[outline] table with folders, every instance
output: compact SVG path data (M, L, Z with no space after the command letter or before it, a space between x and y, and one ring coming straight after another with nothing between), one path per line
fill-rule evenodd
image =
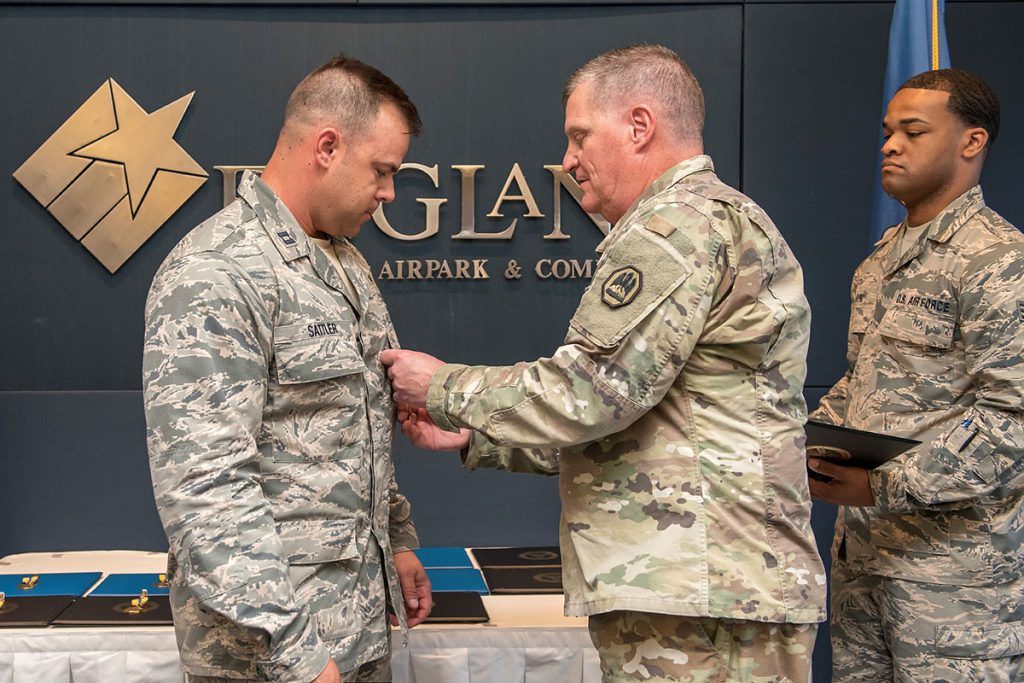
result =
M395 683L547 682L587 683L600 680L597 654L591 645L585 619L563 617L558 548L426 548L416 551L433 583L435 607L431 622L411 630L408 648L401 648L401 636L394 630L392 664ZM0 592L5 593L9 617L20 610L25 618L25 602L32 589L19 588L36 577L35 590L44 589L52 594L51 614L33 615L33 621L4 626L3 606L0 610L0 683L142 683L182 683L173 628L167 624L167 600L164 580L165 554L130 551L89 551L68 553L30 553L0 558ZM42 591L34 596L45 602Z

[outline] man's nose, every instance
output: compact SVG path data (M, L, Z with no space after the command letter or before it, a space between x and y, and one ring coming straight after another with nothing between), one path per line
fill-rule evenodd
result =
M571 152L568 149L563 156L562 165L562 169L567 173L571 173L579 164L577 157Z

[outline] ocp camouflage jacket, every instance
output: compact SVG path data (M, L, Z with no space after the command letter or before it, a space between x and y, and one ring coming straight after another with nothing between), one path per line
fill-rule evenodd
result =
M563 512L560 534L567 613L575 615L627 610L776 622L815 623L825 617L825 577L810 525L811 505L805 470L803 389L810 314L802 289L802 271L777 229L757 205L716 178L710 158L701 155L678 164L655 181L602 242L596 273L572 320L564 343L551 357L501 368L446 365L433 376L427 406L435 422L447 428L466 426L476 430L465 465L558 473Z

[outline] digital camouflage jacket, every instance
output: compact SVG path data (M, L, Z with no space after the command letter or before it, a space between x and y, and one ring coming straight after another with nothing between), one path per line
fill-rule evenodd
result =
M870 473L876 507L841 507L833 553L845 541L844 556L853 571L952 585L998 584L1020 576L1024 567L1024 349L1024 235L985 206L980 187L975 186L940 213L910 249L899 249L902 225L889 230L854 275L847 355L849 370L822 400L813 418L924 442Z
M381 350L397 345L391 322L364 260L346 239L336 243L339 257L357 295L351 301L339 273L268 187L252 173L243 176L239 199L191 232L169 255L155 277L147 303L144 360L144 391L151 469L157 506L171 546L171 598L183 669L197 675L308 682L318 675L332 656L344 671L387 653L385 578L390 589L390 603L404 621L404 611L392 553L418 546L406 499L397 491L391 457L393 414L390 386L377 358Z

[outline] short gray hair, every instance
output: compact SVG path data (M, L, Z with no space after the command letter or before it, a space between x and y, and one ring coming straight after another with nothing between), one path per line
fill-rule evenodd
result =
M591 84L590 101L602 107L619 104L636 95L648 96L663 107L671 128L679 141L701 141L705 113L702 89L692 71L674 51L661 45L640 44L609 51L591 59L569 77L563 89L563 107L577 87L585 83Z
M389 103L396 107L405 120L411 136L418 135L422 126L417 109L403 90L381 71L358 60L340 54L305 77L291 93L285 108L285 129L317 124L326 121L337 124L346 136L360 137L375 120L382 104Z

